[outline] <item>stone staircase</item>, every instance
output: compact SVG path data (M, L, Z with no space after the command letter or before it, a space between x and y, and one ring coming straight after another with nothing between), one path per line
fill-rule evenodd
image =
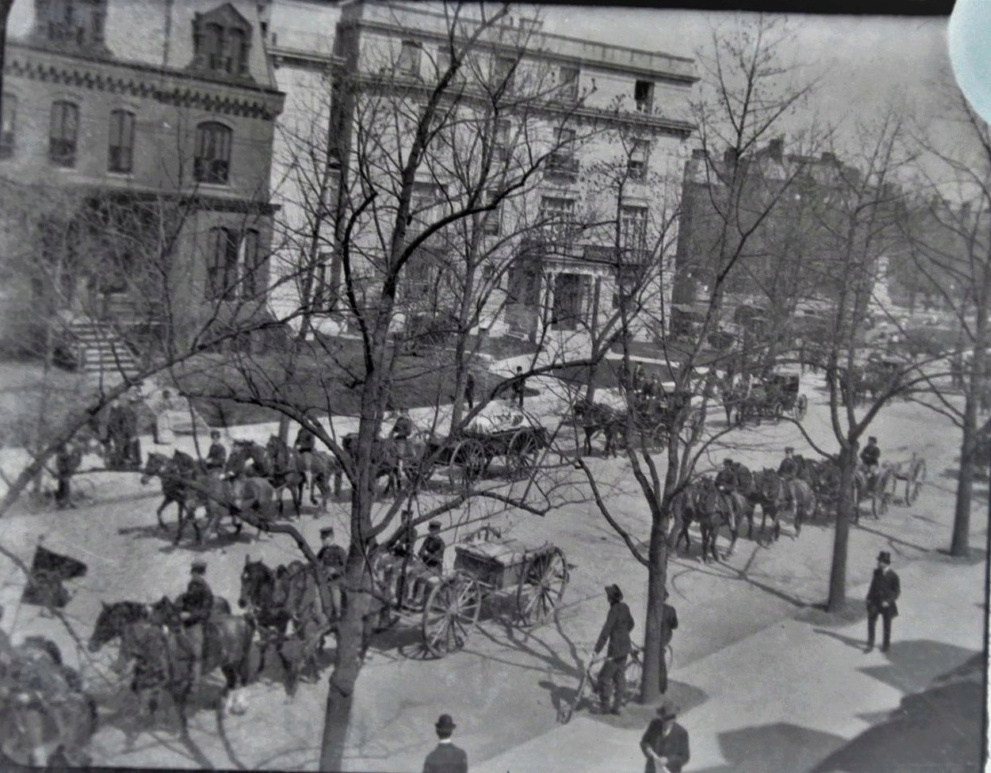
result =
M82 372L104 376L117 376L134 377L139 373L139 367L133 353L121 337L108 325L95 321L78 319L69 323L68 330L79 368Z

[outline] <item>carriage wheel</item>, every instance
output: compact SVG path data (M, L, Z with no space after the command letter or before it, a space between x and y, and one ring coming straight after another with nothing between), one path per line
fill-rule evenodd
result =
M538 448L537 439L530 430L522 430L513 435L506 453L506 461L514 477L521 477L526 476L536 463Z
M804 395L799 395L794 406L794 415L797 421L801 421L805 418L808 408L808 398Z
M549 550L530 557L523 570L517 592L517 611L520 624L524 626L531 626L544 621L553 611L560 602L569 580L568 570L563 552L556 547Z
M481 606L481 599L478 585L473 576L465 572L458 572L441 580L431 591L423 611L422 628L424 647L433 657L442 657L446 654L462 649L479 617Z
M643 652L642 650L629 657L624 673L626 688L625 702L635 702L639 700L639 696L643 674L642 662Z
M453 487L469 488L481 475L486 465L486 452L480 441L473 439L469 439L460 442L451 453L448 469L450 481Z
M906 491L906 505L913 505L918 498L926 478L926 464L924 460L920 460L913 472L911 479L907 482Z
M771 404L771 413L769 418L773 424L779 423L783 415L783 405L780 401L776 400Z
M873 487L871 505L872 509L872 513L875 517L879 517L888 511L890 497L888 491L889 474L883 473L875 482Z

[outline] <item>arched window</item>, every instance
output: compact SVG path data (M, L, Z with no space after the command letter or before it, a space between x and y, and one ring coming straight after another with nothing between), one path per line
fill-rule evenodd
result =
M78 129L78 108L75 104L65 101L58 101L53 104L51 115L49 157L52 164L70 168L75 166Z
M249 77L248 64L252 26L233 6L227 5L197 16L193 23L194 57L192 65L193 69L219 74L241 77Z
M15 141L17 110L18 103L16 95L9 93L3 93L0 99L0 112L2 112L2 123L0 123L0 159L6 159L13 156L15 147Z
M132 172L135 120L134 113L123 110L113 110L110 117L108 166L109 172L128 173Z
M259 231L252 229L244 232L243 245L243 258L241 291L243 299L252 299L264 291L263 260L259 247L260 239Z
M196 135L196 145L194 161L194 175L197 182L215 184L227 184L229 177L230 158L232 139L232 130L225 125L214 122L198 124Z

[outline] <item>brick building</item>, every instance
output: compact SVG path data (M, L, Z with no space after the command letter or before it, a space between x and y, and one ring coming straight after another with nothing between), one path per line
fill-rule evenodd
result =
M98 325L130 338L141 349L169 334L187 342L212 321L223 324L264 310L274 210L269 195L273 133L284 100L271 77L255 3L244 0L15 0L9 21L3 92L3 130L0 136L0 178L35 217L3 228L7 256L17 252L33 256L19 277L27 292L17 293L3 323L9 337L28 319L16 307L42 308L82 327Z

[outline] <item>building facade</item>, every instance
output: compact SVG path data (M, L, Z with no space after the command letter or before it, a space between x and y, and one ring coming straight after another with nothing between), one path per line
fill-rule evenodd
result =
M190 340L212 321L225 324L265 308L273 210L269 194L274 126L284 102L270 73L256 4L245 0L15 0L9 23L3 91L3 130L0 145L0 178L17 189L22 202L40 201L31 230L5 229L9 249L35 253L32 263L45 269L32 277L21 300L81 319Z
M692 132L688 102L696 76L691 60L542 33L534 19L508 18L479 34L442 98L425 157L415 183L407 240L470 201L493 202L494 209L474 214L424 243L404 269L398 325L447 325L443 317L462 302L469 286L481 308L473 327L490 333L543 341L548 334L580 337L604 324L649 265L652 280L635 288L650 299L651 323L635 327L639 338L660 334L669 297L682 175ZM398 159L407 153L420 114L453 55L480 27L468 14L454 23L440 5L356 2L341 6L296 0L274 0L269 5L269 47L281 88L287 92L287 109L281 120L295 127L303 115L316 117L336 155L328 161L330 188L339 181L353 199L356 169L374 167L380 203L397 189L398 166L368 162L370 145L386 148ZM328 316L347 317L333 299L341 297L340 247L323 235L310 257L323 253L317 284L324 284ZM357 284L375 285L377 255L374 236L363 244L360 234L352 239L363 260ZM302 197L297 183L276 196L285 213ZM331 197L314 168L309 187ZM315 208L310 201L290 227L296 229ZM321 33L335 19L333 48ZM301 17L310 21L309 31L298 28ZM299 244L295 254L307 255L306 244Z

